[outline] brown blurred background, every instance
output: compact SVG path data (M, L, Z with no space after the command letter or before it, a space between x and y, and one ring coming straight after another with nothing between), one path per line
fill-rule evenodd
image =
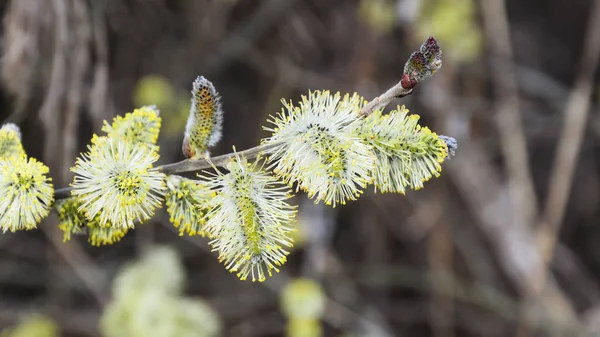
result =
M158 104L163 120L160 164L182 160L181 143L192 80L200 74L211 80L223 97L225 115L224 136L213 155L253 147L267 134L261 129L268 115L281 110L280 98L296 100L310 89L357 92L369 100L399 81L405 60L430 34L437 38L444 52L443 67L433 78L419 84L413 94L391 104L403 104L421 116L421 124L458 140L457 156L446 162L441 177L406 195L379 195L370 190L357 201L335 209L313 204L302 194L294 201L300 205L298 242L281 273L261 284L240 281L220 264L203 238L179 237L164 211L114 245L96 249L81 237L64 244L53 216L41 224L41 230L0 235L0 330L14 325L31 313L43 313L57 322L62 336L99 336L98 318L111 293L111 281L120 266L156 244L168 244L180 252L187 271L186 295L205 298L221 316L224 336L283 336L286 322L279 308L278 292L290 277L308 277L320 281L327 295L327 309L322 321L323 336L600 336L600 134L598 56L600 49L600 1L576 0L105 0L2 0L0 118L21 125L26 152L50 165L55 187L65 187L72 178L69 168L103 122L143 104Z

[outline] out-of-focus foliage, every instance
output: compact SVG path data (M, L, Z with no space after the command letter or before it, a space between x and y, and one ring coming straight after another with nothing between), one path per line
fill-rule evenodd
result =
M358 9L357 8L359 18L373 29L377 34L384 34L390 32L393 27L395 16L394 6L389 0L361 0Z
M157 247L148 252L142 259L126 266L118 273L113 285L113 299L106 307L100 321L100 329L104 337L201 337L218 336L221 329L218 315L207 303L199 299L191 299L181 296L184 277L183 268L175 251L166 247Z
M299 278L290 281L284 288L281 293L280 301L282 311L288 318L286 333L288 337L317 337L322 335L322 329L320 319L325 311L326 298L323 290L319 283L312 280Z
M0 333L0 337L58 337L58 327L52 320L44 316L32 315L23 320L22 322L12 329L4 330Z
M180 134L185 125L189 112L189 94L176 88L164 78L158 75L148 75L140 79L137 84L134 91L133 98L135 106L140 106L155 105L160 110L163 117L161 133L169 138Z
M281 294L281 307L284 314L289 317L298 318L319 318L323 315L325 308L325 294L319 283L308 279L296 279L291 281L286 285Z
M422 38L429 36L435 36L448 54L454 61L461 62L468 62L473 60L478 57L481 51L483 42L480 30L475 20L476 8L473 0L424 0L421 9L421 13L417 23L418 34Z
M171 103L175 94L175 90L167 80L158 75L149 75L140 79L134 92L134 102L136 106L142 106L155 104L161 111L164 107L168 107Z
M317 320L309 318L303 319L299 318L295 318L288 321L286 329L286 336L291 337L317 337L322 336L322 328L320 322Z

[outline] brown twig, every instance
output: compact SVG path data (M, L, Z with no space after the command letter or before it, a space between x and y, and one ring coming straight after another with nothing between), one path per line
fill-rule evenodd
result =
M366 117L375 111L375 110L385 108L393 99L400 98L404 97L412 93L413 89L414 88L406 89L402 86L402 82L399 82L394 86L390 88L383 94L375 98L368 103L363 107L359 113L359 116Z
M219 167L223 167L233 158L237 155L241 155L248 159L255 159L262 153L275 147L279 144L275 144L266 146L261 145L239 152L235 152L222 155L213 158L207 159L192 160L188 159L175 163L163 165L155 169L168 175L179 173L192 172L213 167L214 166Z

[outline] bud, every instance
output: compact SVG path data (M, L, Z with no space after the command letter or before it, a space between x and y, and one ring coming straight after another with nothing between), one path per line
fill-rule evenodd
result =
M190 113L187 121L182 148L183 153L186 158L196 159L208 157L208 147L215 146L221 137L223 114L221 106L220 98L213 84L200 75L193 83L192 98Z
M440 47L437 42L433 37L429 37L421 46L419 52L413 52L404 67L404 75L408 77L406 80L403 76L401 83L404 89L412 89L416 84L428 77L431 77L435 72L441 68L442 64L441 56L443 55Z
M431 37L430 37L420 46L420 51L428 62L429 63L431 63L437 60L441 59L442 52L440 47L435 38Z

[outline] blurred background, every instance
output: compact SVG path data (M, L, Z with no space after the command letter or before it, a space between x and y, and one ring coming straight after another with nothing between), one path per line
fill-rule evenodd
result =
M200 74L211 80L222 96L225 114L224 136L213 155L254 147L266 134L262 129L268 116L281 110L281 98L296 101L311 88L361 93L368 101L399 81L405 60L430 34L438 40L444 53L442 69L432 78L419 84L412 95L393 102L388 109L402 103L421 116L421 124L458 140L457 155L444 163L442 176L405 195L374 194L371 188L357 201L334 209L314 204L302 194L293 200L300 206L295 246L281 272L263 283L242 282L225 270L202 237L180 237L163 210L113 246L91 247L82 236L63 244L55 215L44 221L39 230L0 235L0 329L5 337L70 336L437 336L600 336L600 132L598 58L600 51L600 1L572 0L6 0L2 2L0 119L20 125L26 152L49 165L56 189L67 185L73 177L69 169L104 121L145 104L157 104L163 120L160 164L179 161L192 81ZM173 301L185 301L182 317L171 318Z

